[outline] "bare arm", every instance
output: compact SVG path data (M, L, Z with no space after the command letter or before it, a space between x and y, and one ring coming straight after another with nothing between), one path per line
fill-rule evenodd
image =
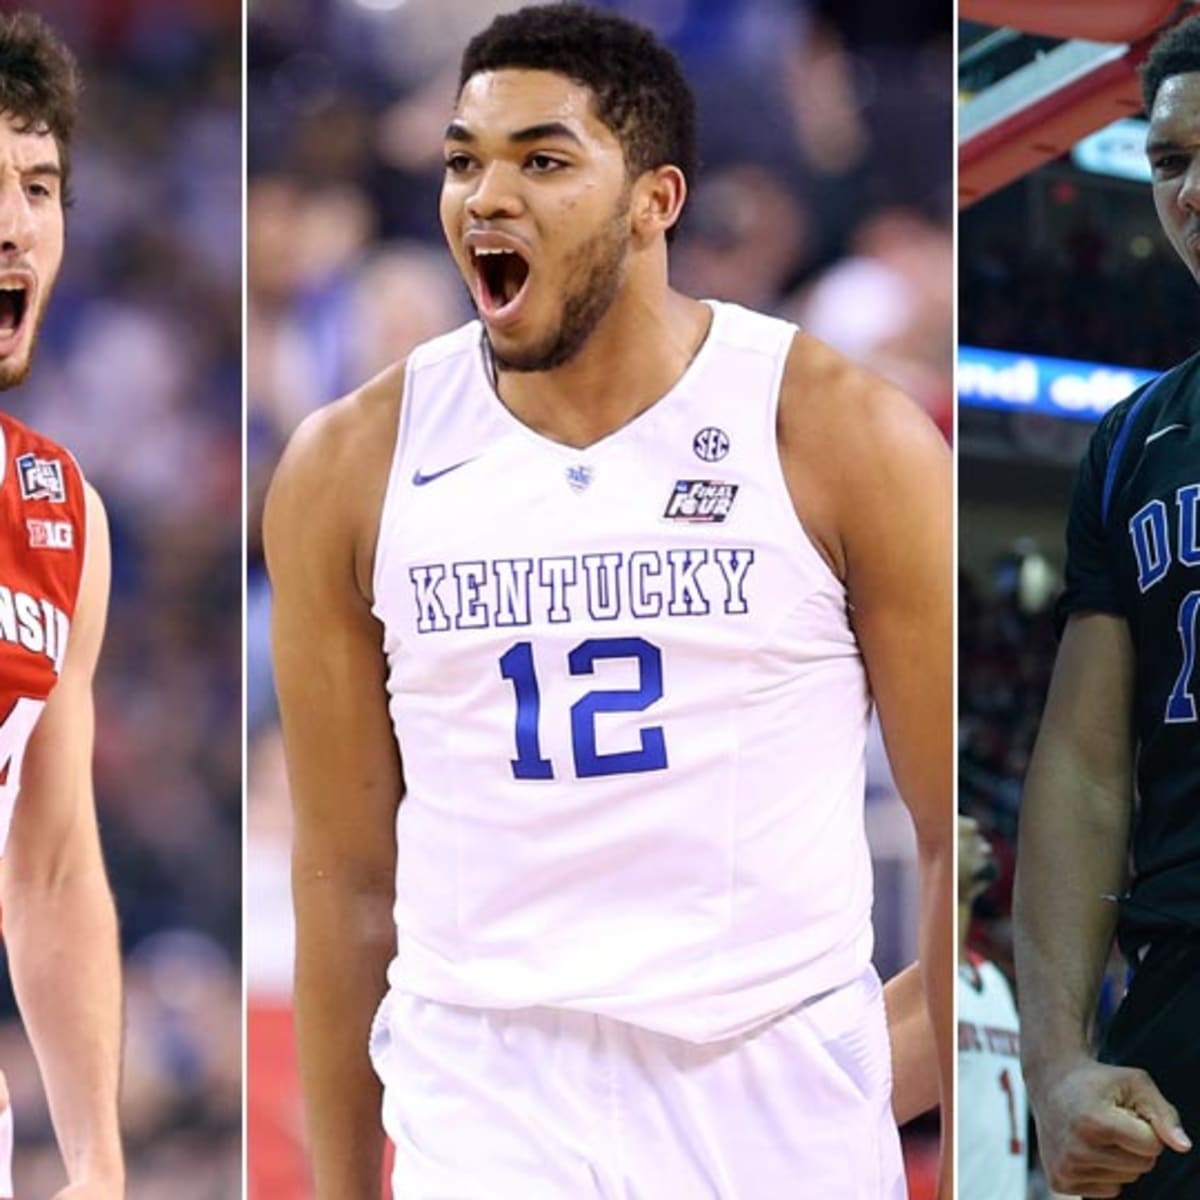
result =
M1178 1118L1144 1073L1097 1065L1092 1058L1090 1035L1102 973L1112 942L1118 912L1108 896L1122 891L1133 802L1133 647L1125 620L1103 613L1071 617L1063 638L1023 797L1014 906L1016 963L1022 1014L1022 1060L1039 1129L1043 1155L1054 1186L1067 1192L1088 1187L1087 1195L1116 1196L1120 1186L1149 1169Z
M952 515L953 493L950 450L928 418L900 393L810 338L799 337L791 355L780 440L798 513L835 571L846 581L852 620L874 696L894 777L915 826L920 874L919 953L923 986L936 1043L944 1130L952 1129L954 942L955 881L953 863L956 834L952 802ZM941 1195L951 1196L953 1164L945 1141L941 1172Z
M922 986L919 963L912 963L887 981L884 990L892 1057L893 1092L892 1109L897 1124L902 1125L937 1106L939 1102L939 1063L936 1042Z
M402 790L400 762L388 715L380 626L370 613L369 591L374 540L394 435L399 379L393 372L382 386L370 387L309 419L296 434L273 481L264 519L265 546L273 588L273 652L294 813L293 892L296 920L295 1014L316 1196L321 1200L378 1200L382 1170L381 1088L368 1058L369 1025L386 988L386 967L396 947L390 912L394 891L395 817Z
M88 488L86 560L69 645L60 677L29 741L3 872L4 933L17 1000L38 1060L68 1178L75 1187L63 1194L107 1200L125 1195L117 1108L121 1043L121 989L117 921L100 851L92 782L94 719L92 685L106 618L110 572L109 540L104 510L98 496Z
M1123 890L1133 794L1132 711L1133 651L1125 621L1112 615L1092 614L1071 619L1065 632L1024 790L1014 905L1016 958L1024 1021L1022 1039L1024 1072L1032 1089L1091 1054L1090 1033L1101 977L1115 930L1117 906L1105 897Z

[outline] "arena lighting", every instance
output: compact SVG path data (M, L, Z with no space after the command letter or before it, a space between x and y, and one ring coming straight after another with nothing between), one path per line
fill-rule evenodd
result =
M1111 407L1159 373L1149 370L959 345L957 359L958 399L963 406L985 408L1014 412L1033 412L1055 417L1096 422Z
M359 7L370 11L383 13L396 11L407 4L409 0L351 0L351 2Z
M1145 183L1151 183L1151 170L1145 151L1148 121L1138 118L1126 118L1115 122L1089 136L1074 146L1071 152L1072 162L1081 169L1093 173Z

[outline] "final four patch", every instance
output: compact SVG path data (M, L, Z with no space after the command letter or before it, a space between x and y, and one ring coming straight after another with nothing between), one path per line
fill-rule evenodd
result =
M693 523L722 523L731 511L738 489L738 485L719 481L699 480L680 480L676 483L663 514L664 519Z
M58 503L66 502L66 495L63 471L61 461L56 459L40 459L32 452L16 457L15 463L18 469L21 495L24 500L47 500Z

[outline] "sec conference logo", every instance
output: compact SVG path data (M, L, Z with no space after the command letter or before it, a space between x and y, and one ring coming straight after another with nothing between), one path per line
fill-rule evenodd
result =
M714 427L707 427L700 430L695 436L693 442L693 448L696 455L705 462L716 462L724 458L729 451L730 443L727 434L721 429Z

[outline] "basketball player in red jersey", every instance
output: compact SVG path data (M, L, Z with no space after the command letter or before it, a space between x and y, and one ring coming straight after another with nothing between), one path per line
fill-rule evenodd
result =
M125 1194L117 1115L120 1038L120 978L115 913L100 852L92 788L93 709L92 682L103 633L110 575L109 546L104 508L67 451L0 411L0 818L0 890L4 935L15 994L41 1070L68 1180L56 1200L115 1200ZM19 14L0 18L0 388L17 387L29 373L36 335L62 261L71 136L78 88L74 58L37 17ZM0 1196L11 1197L12 1114L0 1079Z

